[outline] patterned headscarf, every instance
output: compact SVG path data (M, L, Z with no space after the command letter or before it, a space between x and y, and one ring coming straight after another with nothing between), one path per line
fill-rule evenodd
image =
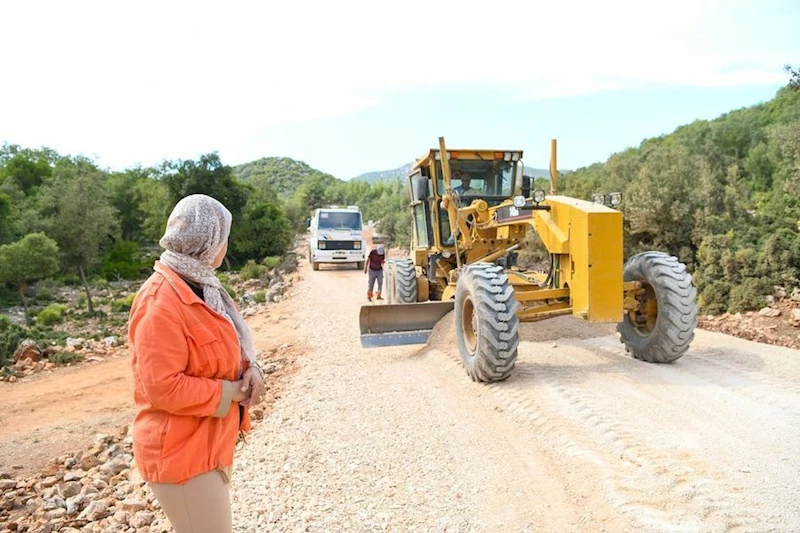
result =
M236 308L234 302L217 277L212 263L227 242L230 232L232 215L224 205L215 199L205 195L197 194L185 197L177 203L169 217L166 231L159 243L165 250L160 257L160 261L183 278L203 288L204 302L215 311L224 317L234 326L240 342L242 355L252 363L256 362L256 352L249 329Z

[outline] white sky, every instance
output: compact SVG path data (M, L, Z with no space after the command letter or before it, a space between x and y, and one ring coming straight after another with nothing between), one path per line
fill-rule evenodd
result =
M782 64L800 60L800 41L796 33L799 11L794 2L677 1L663 2L616 0L575 2L405 0L400 2L291 0L284 2L141 2L21 1L0 3L0 49L4 50L0 80L0 142L52 147L62 152L86 154L113 168L174 158L192 158L212 150L234 155L231 164L268 155L255 141L262 129L340 116L379 104L394 94L437 87L481 84L508 92L508 98L539 99L658 84L701 86L727 86L786 83ZM386 166L409 158L405 153Z

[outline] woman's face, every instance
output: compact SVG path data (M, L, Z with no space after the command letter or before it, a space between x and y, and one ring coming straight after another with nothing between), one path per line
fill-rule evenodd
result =
M214 259L212 265L215 270L220 267L224 259L227 252L228 246L227 240L220 251Z

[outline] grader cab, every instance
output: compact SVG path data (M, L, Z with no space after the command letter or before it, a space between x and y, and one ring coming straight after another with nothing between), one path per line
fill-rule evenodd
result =
M696 327L696 292L686 266L670 255L659 252L638 253L623 264L623 213L605 204L619 204L619 195L587 201L531 189L530 180L522 178L522 150L447 150L442 137L438 149L432 149L417 161L408 175L413 215L413 241L410 258L387 260L385 290L388 305L362 306L360 320L362 344L367 347L425 342L436 323L454 309L456 332L461 360L473 381L491 382L505 379L512 373L517 357L520 321L535 321L568 314L593 322L617 322L621 340L634 357L649 362L674 362L687 351ZM549 267L543 271L526 270L517 265L517 252L528 245L526 234L532 226L549 254ZM551 192L557 191L555 140L551 156Z

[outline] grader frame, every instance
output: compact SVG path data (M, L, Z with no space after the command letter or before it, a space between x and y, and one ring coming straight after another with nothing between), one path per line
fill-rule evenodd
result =
M623 213L606 205L558 195L556 142L551 143L551 194L531 190L527 180L521 179L522 150L448 150L442 137L438 147L417 160L409 176L414 225L411 258L388 261L385 290L388 306L363 306L361 314L362 344L372 346L424 342L437 321L454 308L460 356L472 379L479 381L496 381L509 376L516 362L519 321L534 321L570 314L592 322L618 322L622 341L635 357L652 362L672 362L684 354L691 342L696 321L696 294L685 266L665 253L649 252L632 257L627 265L623 264ZM531 272L516 266L516 253L527 245L528 228L533 228L550 257L548 270ZM473 196L469 187L477 176L484 189ZM454 187L454 175L461 177L459 187Z

